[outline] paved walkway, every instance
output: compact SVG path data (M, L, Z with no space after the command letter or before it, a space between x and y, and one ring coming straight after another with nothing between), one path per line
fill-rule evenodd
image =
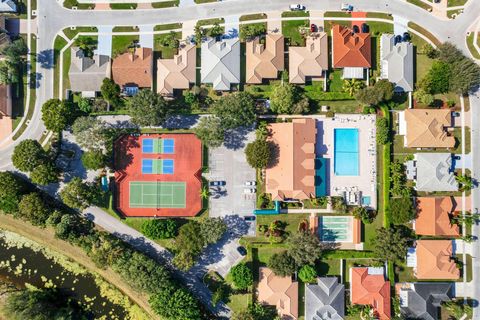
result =
M106 55L111 57L112 51L112 36L110 33L112 32L113 26L99 26L98 29L98 42L97 46L96 53L102 55Z
M154 25L140 25L139 28L140 35L139 38L139 43L141 47L148 48L154 48L154 37L153 33L154 29Z
M239 17L238 15L234 15L232 16L228 16L224 18L225 20L224 27L225 25L225 36L223 37L230 38L235 38L239 36Z
M408 20L402 17L397 15L393 15L394 25L394 34L397 35L403 35L403 33L408 32Z
M281 16L282 12L280 11L272 11L270 12L266 12L268 20L267 23L267 30L270 32L276 32L281 33L282 31L282 27Z

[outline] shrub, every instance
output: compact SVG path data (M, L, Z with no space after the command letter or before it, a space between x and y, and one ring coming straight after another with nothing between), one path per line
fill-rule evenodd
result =
M244 290L253 285L253 274L250 268L244 263L240 263L231 268L230 274L234 285L237 289Z
M148 220L144 221L141 227L142 233L149 238L154 239L165 239L172 238L176 236L178 231L178 226L174 219L155 219L153 220Z
M307 283L312 283L316 281L317 273L315 269L312 266L308 265L304 265L299 271L298 275L302 282Z
M271 158L271 153L272 155L270 143L264 140L257 139L246 146L245 152L247 161L251 167L256 168L265 168L269 162Z

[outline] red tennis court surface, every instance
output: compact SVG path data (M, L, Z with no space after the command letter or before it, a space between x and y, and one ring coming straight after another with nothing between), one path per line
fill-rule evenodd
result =
M131 217L173 217L194 216L202 209L201 188L202 146L200 140L193 134L139 134L137 135L126 135L119 138L115 143L115 165L116 207L123 215ZM140 183L145 182L164 182L185 183L185 205L180 208L165 208L165 204L160 201L157 206L139 208L138 205L129 205L132 198L139 198L134 195L130 195L130 182ZM142 173L142 163L143 159L159 159L173 161L173 173L169 174ZM150 140L160 139L164 140L173 140L174 145L173 150L164 151L146 152L148 143L145 143L146 147L142 148L144 139ZM165 197L159 194L159 200Z

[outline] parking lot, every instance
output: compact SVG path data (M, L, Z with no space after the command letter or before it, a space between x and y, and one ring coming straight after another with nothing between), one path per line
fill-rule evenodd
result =
M233 145L229 143L218 148L211 148L209 151L209 171L207 178L211 181L225 181L225 186L216 187L210 188L209 215L212 217L223 217L227 215L237 215L241 216L252 215L255 208L256 198L256 193L245 194L245 189L250 189L255 188L246 186L246 181L255 181L255 170L247 163L244 151L246 145L255 139L255 134L253 130L247 132L242 144Z

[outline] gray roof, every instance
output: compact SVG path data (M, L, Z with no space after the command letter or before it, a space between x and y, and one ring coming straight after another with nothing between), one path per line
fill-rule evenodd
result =
M204 83L212 83L215 90L230 90L231 83L240 83L240 43L238 38L226 39L216 42L216 40L212 38L208 38L205 42L202 43L201 52L201 81Z
M305 320L342 320L345 315L345 289L343 284L339 284L337 277L323 277L317 279L317 284L307 284L305 288Z
M416 190L429 192L440 191L458 191L458 185L455 179L452 164L452 157L450 153L415 153L416 179Z
M69 73L69 78L71 86L71 90L77 92L87 92L100 91L101 86L104 78L110 78L111 69L110 68L110 57L103 55L95 55L91 58L85 56L82 50L76 47L71 47L71 63Z
M414 58L413 45L409 42L401 42L394 45L394 40L395 36L391 34L384 34L381 36L380 45L381 50L380 53L381 75L382 78L386 79L395 84L395 91L400 92L408 92L413 91L414 85Z
M0 0L0 12L16 12L17 10L17 8L15 2L11 0Z
M428 320L435 320L439 319L439 314L438 310L442 302L450 300L453 296L453 291L454 287L453 283L433 283L423 282L421 283L414 283L406 284L411 288L402 288L400 291L400 301L402 314L409 318Z

